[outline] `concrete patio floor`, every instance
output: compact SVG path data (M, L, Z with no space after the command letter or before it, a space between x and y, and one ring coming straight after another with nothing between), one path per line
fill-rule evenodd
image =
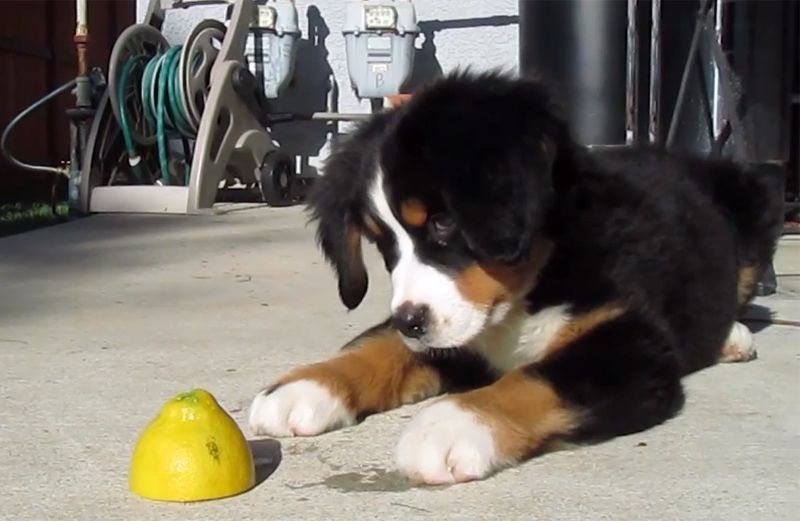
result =
M368 418L363 424L316 438L263 441L254 446L260 458L260 484L248 493L224 500L188 505L149 502L132 495L127 488L128 461L139 432L173 394L200 386L210 390L248 433L245 418L250 399L265 382L298 364L325 358L359 330L384 317L388 299L388 282L379 259L370 251L371 289L363 306L348 314L339 302L332 274L319 255L301 209L252 208L227 212L225 206L215 215L195 217L102 215L0 240L0 520L195 520L482 519L798 520L800 507L800 328L775 325L757 328L758 359L752 363L716 366L686 379L688 401L681 416L657 428L600 445L547 455L484 481L446 488L412 488L393 472L391 453L400 430L419 405ZM800 320L800 240L785 239L778 255L779 294L758 301L782 319Z

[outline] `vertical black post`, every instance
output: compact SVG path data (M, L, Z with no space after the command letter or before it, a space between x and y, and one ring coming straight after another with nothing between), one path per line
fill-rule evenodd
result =
M638 8L639 0L627 0L628 7L627 12L626 73L626 105L625 138L626 144L638 143L641 138L639 131L639 104L637 98L639 87L639 68L640 38L638 22Z
M612 145L625 143L626 117L626 77L627 3L622 1L575 0L520 0L520 71L522 75L542 76L552 81L568 111L568 116L578 141L587 145Z
M661 144L661 54L662 50L661 45L661 0L651 0L651 32L650 55L649 100L648 106L649 110L648 127L648 142Z

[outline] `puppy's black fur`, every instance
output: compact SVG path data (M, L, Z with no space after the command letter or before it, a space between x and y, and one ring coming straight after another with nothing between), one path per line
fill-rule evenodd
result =
M493 74L458 73L439 81L399 108L378 115L359 128L337 148L310 200L322 249L338 272L342 300L350 309L358 305L367 289L366 273L358 251L347 246L348 229L353 226L378 245L390 270L395 253L390 234L373 235L362 219L369 214L368 186L380 168L392 205L413 196L422 200L431 213L447 213L455 219L459 234L445 245L435 243L424 228L413 233L421 259L453 275L471 263L488 261L512 265L528 257L537 237L552 241L554 251L525 302L531 316L550 306L567 305L575 315L612 302L624 303L625 314L597 328L551 356L524 369L533 377L546 379L566 402L582 411L584 420L572 435L579 440L604 438L648 428L674 415L683 402L680 377L715 363L742 306L754 296L751 288L742 299L737 293L743 270L748 269L759 275L771 261L782 225L781 200L771 181L731 162L679 156L654 148L623 148L595 152L575 144L555 102L541 83Z

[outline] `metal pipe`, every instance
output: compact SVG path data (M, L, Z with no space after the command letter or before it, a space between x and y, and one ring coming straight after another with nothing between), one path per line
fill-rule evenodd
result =
M368 113L348 113L326 112L300 113L290 113L271 113L267 116L270 126L283 123L287 123L297 121L326 121L330 122L347 121L363 121L369 119L373 115Z
M76 0L76 18L77 26L76 33L79 34L81 33L81 28L88 28L87 5L87 0Z
M739 98L733 87L734 74L721 46L714 40L711 44L712 57L720 74L720 85L727 119L731 127L734 139L734 149L740 161L752 162L756 160L757 154L753 147L750 134L748 135L738 112ZM707 21L708 30L711 30L711 23Z
M713 125L712 129L714 140L721 132L722 119L720 107L720 76L719 69L714 66L713 73L712 115L712 121ZM724 0L716 0L715 5L715 24L714 31L716 40L721 46L724 19L723 18L723 4Z
M660 125L661 67L661 0L652 0L651 7L651 30L650 63L649 106L649 118L648 139L650 143L657 143L661 141L660 130Z
M666 147L671 147L674 143L677 132L680 116L683 110L691 72L693 68L694 60L699 47L700 39L705 27L705 20L711 0L704 0L701 5L697 13L695 27L686 62L683 72L680 85L668 132L666 143Z
M48 94L34 103L12 119L4 130L0 139L0 150L6 159L11 165L24 170L62 175L69 175L69 168L27 164L19 160L12 155L8 147L8 140L11 133L18 123L34 111L56 97L72 89L78 80L73 79Z
M372 114L348 113L318 112L310 114L310 119L314 120L333 121L362 121L370 118Z
M87 11L87 0L76 0L76 27L74 37L74 42L76 46L78 69L78 76L85 77L89 75L88 56L89 33Z
M89 47L90 39L88 21L87 4L87 0L76 0L76 27L73 40L75 45L77 60L77 73L75 95L75 106L79 108L89 108L92 104L92 89L89 77L90 73L89 60Z
M638 77L639 45L637 11L638 11L638 0L628 0L628 7L627 14L628 20L627 31L626 96L625 135L625 140L628 145L639 139L638 126Z
M715 140L713 118L711 101L709 100L708 85L706 78L706 73L702 62L698 59L694 60L696 67L700 93L699 94L699 98L702 109L702 114L707 132L707 137L712 148Z

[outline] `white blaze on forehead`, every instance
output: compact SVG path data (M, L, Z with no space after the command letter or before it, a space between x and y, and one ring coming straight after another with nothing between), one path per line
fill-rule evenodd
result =
M466 343L482 330L488 318L489 309L479 306L463 297L458 288L455 280L445 273L425 263L417 256L413 239L392 212L383 185L383 174L379 170L370 192L370 198L376 214L393 233L397 244L398 261L391 273L391 278L393 291L391 305L392 313L406 301L414 305L427 305L430 312L430 322L427 335L414 342L409 342L409 347L456 347Z
M393 296L391 306L393 311L403 303L422 304L426 303L435 311L435 304L430 302L432 296L438 293L452 297L461 298L454 281L450 277L431 266L425 264L417 257L413 240L407 231L397 219L391 209L383 187L383 175L379 173L372 188L370 196L376 212L379 217L394 234L397 246L398 261L392 271Z

